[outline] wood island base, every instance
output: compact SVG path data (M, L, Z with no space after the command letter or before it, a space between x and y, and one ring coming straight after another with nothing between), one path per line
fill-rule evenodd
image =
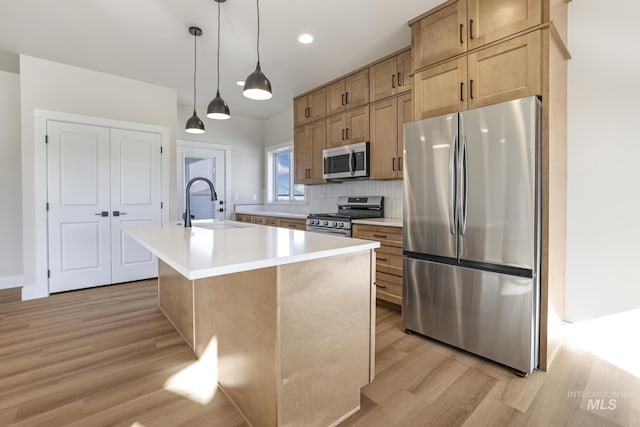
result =
M360 389L374 379L375 334L375 259L373 250L358 252L192 280L188 279L159 259L159 306L200 359L212 361L211 376L216 377L219 387L235 405L251 426L335 426L360 408Z

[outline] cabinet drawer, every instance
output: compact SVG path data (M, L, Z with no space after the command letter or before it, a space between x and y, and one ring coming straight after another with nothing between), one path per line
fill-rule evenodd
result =
M395 276L390 276L383 273L378 273L376 280L376 291L377 297L386 301L392 302L400 305L402 301L402 279ZM391 277L396 279L400 279L398 284L398 280L388 281L384 279L387 277Z
M255 216L254 218L254 222L255 224L266 225L267 223L267 218L265 217L259 216Z
M377 272L386 273L397 276L402 276L402 268L403 264L402 257L397 255L384 253L380 252L376 252L376 268Z
M290 219L279 219L278 222L278 226L281 227L300 230L305 230L306 228L306 221L304 220Z
M277 226L277 222L278 223L276 218L267 217L266 220L266 225L273 226Z
M235 214L236 221L242 222L253 223L254 223L254 218L252 215L240 214Z
M382 244L380 248L376 249L377 252L384 254L389 254L399 256L401 259L403 255L402 251L402 247L390 246Z
M402 248L402 229L398 227L370 226L356 224L354 227L354 237L377 241L384 245Z

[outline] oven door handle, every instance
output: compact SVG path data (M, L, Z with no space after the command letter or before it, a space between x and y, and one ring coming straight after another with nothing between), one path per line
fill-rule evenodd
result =
M356 164L355 151L351 151L349 155L349 170L351 175L353 176L355 173Z

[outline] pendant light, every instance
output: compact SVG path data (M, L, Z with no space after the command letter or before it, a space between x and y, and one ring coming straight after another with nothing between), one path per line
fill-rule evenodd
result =
M201 134L205 132L205 128L203 123L197 115L196 110L196 80L197 58L197 54L196 43L197 37L202 35L202 30L197 27L189 27L189 33L194 36L194 77L193 81L194 89L194 106L193 115L188 120L186 124L185 131L192 134Z
M209 103L207 111L207 117L213 119L222 120L230 118L230 112L228 104L221 98L219 89L220 75L220 3L226 0L215 0L218 4L218 15L217 60L217 90L215 98Z
M244 85L243 95L248 98L256 100L264 100L272 98L272 91L270 82L266 76L261 70L259 50L260 32L259 0L256 0L257 6L257 16L258 20L257 33L257 65L255 71L249 75L245 81L245 87Z

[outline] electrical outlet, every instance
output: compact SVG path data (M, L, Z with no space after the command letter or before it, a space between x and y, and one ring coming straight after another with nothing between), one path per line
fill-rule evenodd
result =
M257 201L257 194L255 193L253 193L252 198L253 201Z

